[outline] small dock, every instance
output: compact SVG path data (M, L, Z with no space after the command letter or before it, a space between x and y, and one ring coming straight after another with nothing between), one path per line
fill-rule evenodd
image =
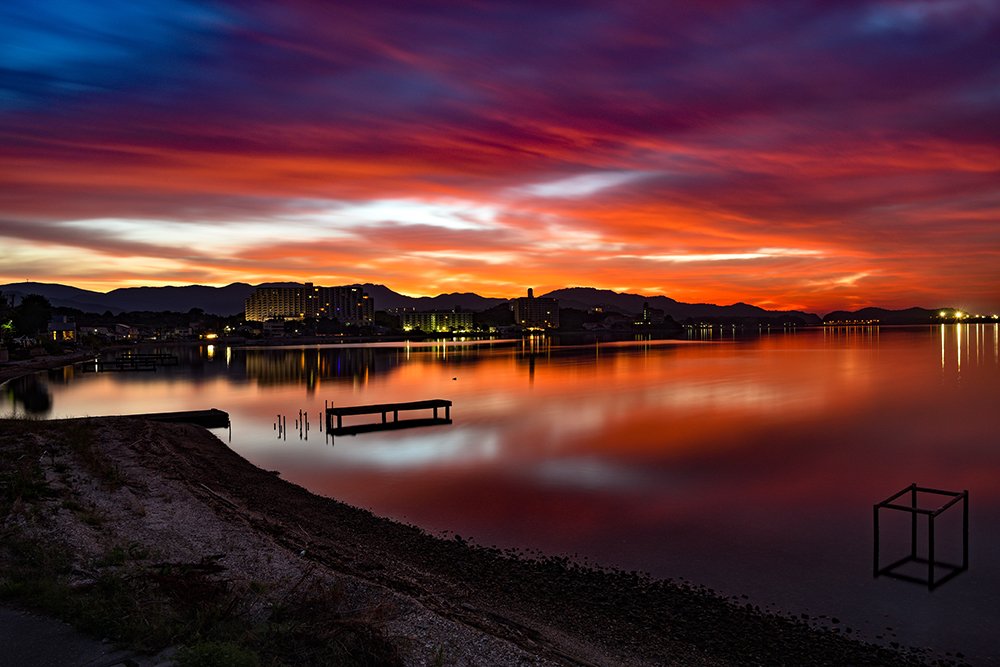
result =
M429 399L429 400L356 406L330 407L326 408L326 426L328 435L355 435L361 433L408 428L452 424L451 411L452 401L443 399ZM372 415L381 414L381 422L344 426L343 421L344 416ZM399 420L399 413L418 410L432 410L432 416ZM439 416L440 409L444 409L444 417ZM388 419L391 413L392 419Z
M156 372L156 364L150 361L134 359L121 359L89 361L81 363L76 366L81 372Z
M179 359L177 355L162 353L127 353L112 359L98 359L77 364L77 368L82 372L155 372L159 366L179 366Z
M118 357L115 361L129 362L133 362L141 364L151 364L157 366L175 366L179 365L179 359L177 355L165 353L126 353Z
M120 415L124 417L167 423L188 423L197 425L207 428L224 428L230 426L230 418L227 412L213 408L213 409L189 411L136 414Z

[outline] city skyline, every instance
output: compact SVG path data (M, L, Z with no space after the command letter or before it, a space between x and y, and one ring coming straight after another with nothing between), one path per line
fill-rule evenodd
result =
M735 303L818 312L947 304L975 312L1000 310L1000 87L1000 6L979 0L809 2L792 7L735 1L695 7L662 3L500 3L472 6L432 3L284 3L280 6L175 0L144 7L118 0L91 3L64 0L40 6L16 1L0 7L0 43L6 66L0 77L0 284L32 279L106 292L117 287L313 280L318 284L384 283L412 296L464 291L509 299L530 284L538 294L573 285L665 296L686 302Z

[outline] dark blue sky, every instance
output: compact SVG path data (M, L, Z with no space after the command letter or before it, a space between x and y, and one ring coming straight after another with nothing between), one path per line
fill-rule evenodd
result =
M669 295L681 299L824 309L879 304L1000 308L1000 3L980 0L930 0L903 2L489 2L25 2L7 0L0 12L0 280L50 280L103 289L124 285L309 278L326 284L374 280L414 294L466 289L509 297L529 284L541 289L581 284Z

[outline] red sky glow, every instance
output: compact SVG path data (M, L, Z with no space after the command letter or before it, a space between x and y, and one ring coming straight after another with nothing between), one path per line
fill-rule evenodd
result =
M506 297L570 286L589 286L704 302L824 312L865 307L951 306L988 313L1000 309L1000 5L989 0L903 0L782 3L729 0L711 3L502 1L493 3L397 2L157 2L59 0L43 4L15 0L0 7L0 280L58 282L103 291L125 286L307 280L320 284L381 283L412 296L461 291Z

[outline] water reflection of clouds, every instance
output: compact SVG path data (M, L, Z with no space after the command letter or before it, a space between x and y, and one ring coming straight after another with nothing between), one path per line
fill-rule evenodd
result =
M635 467L616 464L598 457L573 457L569 458L543 460L530 469L529 476L548 486L576 488L590 490L607 490L625 493L643 493L654 488L656 480Z
M579 349L547 348L533 356L515 347L413 352L408 361L403 349L338 351L232 351L227 372L221 350L190 374L181 371L131 378L90 375L53 387L56 411L73 413L219 407L233 414L233 450L307 488L430 529L448 529L483 540L584 555L665 576L683 576L724 589L856 620L873 609L894 614L892 626L912 625L909 637L921 637L933 620L952 644L959 626L996 625L997 559L1000 547L993 531L1000 506L995 477L1000 464L996 441L1000 417L994 406L1000 379L1000 332L995 324L846 331L812 330L728 344ZM887 492L916 480L944 488L971 489L975 587L960 579L931 602L870 584L871 515L862 510ZM286 441L276 441L275 414L286 414L289 428L301 407L317 420L326 401L349 405L434 398L454 400L453 425L337 438L332 447L316 427L304 443L292 429ZM317 370L317 392L308 394L303 366ZM276 382L247 381L247 366ZM532 358L535 384L527 382Z
M784 412L796 410L821 409L826 403L826 392L814 385L807 387L797 382L789 383L776 379L772 381L749 381L730 383L716 383L688 384L651 391L647 394L657 404L677 409L708 408L735 411L747 410L755 413Z
M493 461L499 457L501 450L498 433L483 429L472 430L468 429L450 431L442 428L430 430L423 434L408 433L405 438L376 441L348 440L342 437L333 439L337 465L385 469L408 469L431 466L451 466Z

